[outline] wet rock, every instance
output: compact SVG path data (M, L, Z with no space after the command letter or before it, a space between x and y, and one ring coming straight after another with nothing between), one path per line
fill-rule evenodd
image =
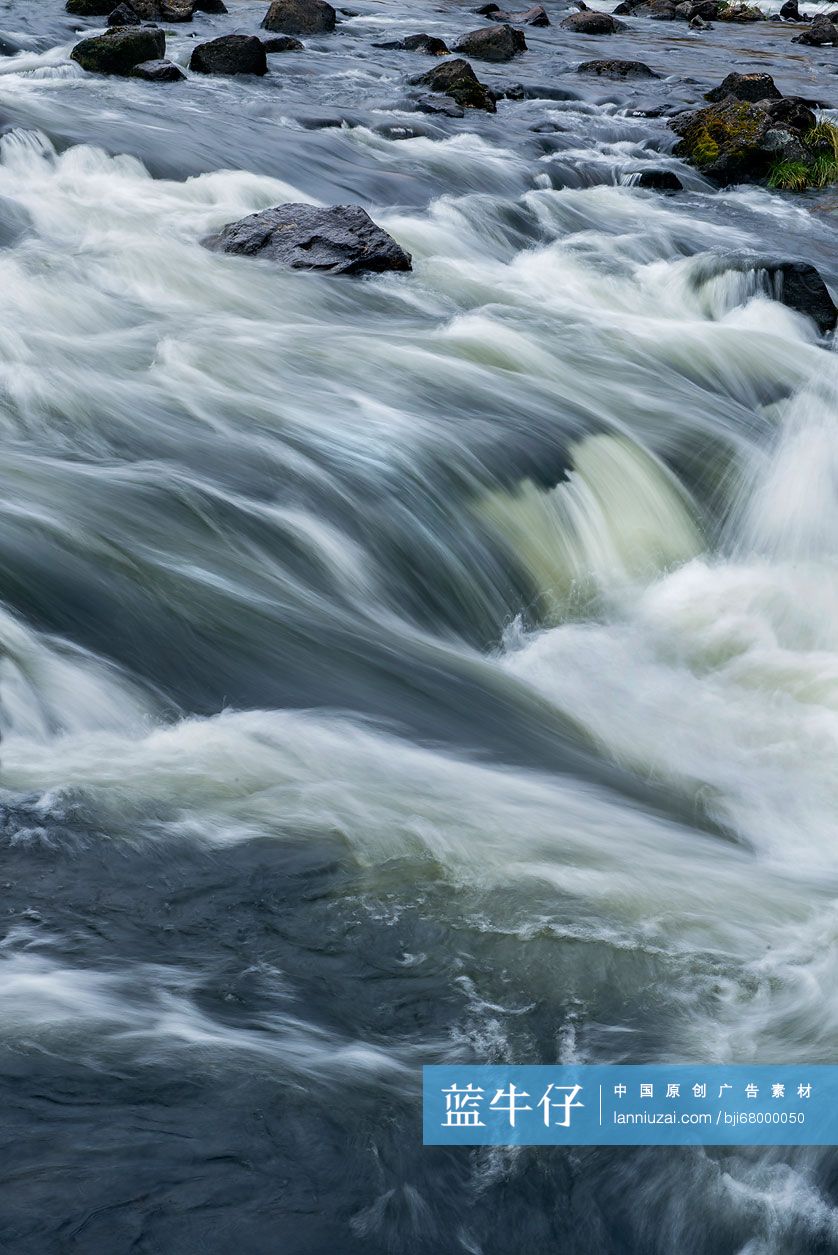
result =
M523 100L527 98L527 91L523 84L517 83L507 85L494 93L496 100L504 99L518 101Z
M786 0L780 9L779 13L780 19L791 21L799 21L803 20L799 12L798 0Z
M634 9L634 16L645 17L651 20L673 21L676 17L674 0L650 0L651 2L642 4Z
M437 114L454 118L462 118L465 114L464 108L453 100L444 97L426 96L416 101L415 108L420 112L433 115Z
M117 75L129 75L136 65L146 61L162 59L165 53L165 33L161 30L141 27L137 28L129 27L110 30L104 34L84 39L73 48L69 56L88 72Z
M537 6L518 12L509 12L494 6L489 5L475 11L487 17L492 21L501 22L507 22L517 25L529 25L537 27L545 27L551 24L548 15L542 6Z
M143 62L135 66L131 73L131 77L135 77L151 82L169 82L182 81L186 77L178 65L168 60L163 59Z
M838 28L824 14L819 14L813 19L809 28L800 35L794 38L792 42L812 46L835 45L838 41Z
M670 121L670 126L681 138L674 151L716 182L726 184L763 178L778 159L778 149L785 140L771 132L788 131L790 139L800 140L815 124L814 114L802 102L792 99L770 100L758 102L740 101L729 97L721 102L701 109L680 114Z
M107 20L107 25L113 27L118 27L134 25L141 25L141 19L134 9L128 3L122 3L109 14Z
M683 184L676 174L672 171L664 169L658 170L646 170L639 173L634 185L641 188L668 192L682 190Z
M225 226L219 234L206 241L206 246L215 251L263 257L294 269L316 270L336 274L359 274L368 272L405 271L412 269L411 257L357 205L323 207L292 203L269 209Z
M199 45L194 49L190 61L190 69L194 72L211 75L264 75L267 71L266 51L263 42L255 36L239 35L226 35Z
M620 3L616 5L613 11L613 15L619 16L630 15L632 14L635 6L627 0L620 0Z
M464 108L479 109L494 113L496 109L495 101L485 85L480 82L468 61L458 58L440 64L427 73L411 81L413 85L426 87L433 91L447 95Z
M194 0L161 0L160 9L160 20L175 23L192 21L195 9Z
M423 33L407 36L403 41L403 46L406 51L412 51L434 56L440 56L449 55L449 49L442 39Z
M195 0L194 8L197 13L199 11L211 14L225 14L229 12L223 0Z
M689 29L704 31L712 29L711 23L699 16L696 16L689 20Z
M261 26L270 31L295 34L313 34L333 31L336 23L336 11L326 0L273 0Z
M605 13L584 10L580 12L571 14L564 18L560 24L562 28L570 30L580 34L593 35L605 35L628 29L625 24Z
M801 262L784 262L766 266L774 288L775 298L790 308L812 318L822 335L834 330L838 321L838 311L818 270L812 264Z
M743 4L730 4L720 3L718 7L717 19L724 22L745 23L761 21L765 20L765 16L762 11L753 5Z
M781 94L774 82L772 76L766 73L755 73L741 74L733 72L728 74L719 86L706 93L704 99L712 102L721 101L728 97L743 101L753 102L768 99L781 99Z
M304 50L304 46L302 42L291 36L276 35L278 36L270 36L261 40L266 53L278 53Z
M685 0L685 2L676 5L675 14L678 19L692 22L696 17L707 23L714 20L718 17L718 5L715 0Z
M478 59L494 62L503 62L511 60L516 54L528 50L523 32L506 23L492 27L486 27L468 33L462 37L455 47L454 51L461 52Z
M644 63L638 61L611 59L593 60L580 64L577 68L577 73L592 74L613 79L640 78L656 78L661 77Z
M66 0L65 8L67 12L75 16L106 17L114 7L113 0Z

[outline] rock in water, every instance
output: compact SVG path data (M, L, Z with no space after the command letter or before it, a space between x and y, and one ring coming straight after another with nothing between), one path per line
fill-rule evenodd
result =
M633 186L650 190L667 191L675 191L682 190L683 186L682 182L673 171L662 169L657 170L653 169L640 172Z
M762 178L777 160L801 160L807 157L801 139L815 126L815 116L805 103L795 98L754 102L739 101L730 97L720 103L680 114L669 125L681 138L674 153L689 161L711 179L723 185Z
M812 46L833 45L838 43L838 29L826 15L818 14L805 32L794 38L792 42Z
M423 33L405 37L402 45L405 51L414 51L434 56L444 56L449 54L449 49L442 39Z
M279 35L277 36L270 36L262 40L263 46L266 52L270 54L275 53L305 50L301 41L293 37Z
M560 24L562 28L571 30L581 34L596 35L612 34L627 29L625 24L604 13L587 10L571 14L564 18Z
M503 62L511 60L516 54L528 50L523 32L506 23L492 27L485 27L465 34L455 46L455 50L480 59L493 62Z
M137 25L141 25L141 19L134 9L127 3L122 3L108 15L107 22L108 26L115 27Z
M487 87L479 81L470 63L460 57L440 64L425 74L411 81L413 85L422 86L449 96L464 108L481 109L492 113L496 112L496 104Z
M243 74L264 75L267 71L266 50L261 40L255 36L239 35L227 35L200 45L193 50L189 68L195 72L206 74L231 75Z
M295 269L317 270L335 274L359 274L367 272L404 271L412 269L411 257L357 205L343 205L328 207L291 203L266 210L225 226L219 234L206 241L206 246L215 251L264 257Z
M195 0L194 7L195 11L205 12L211 14L226 14L228 10L223 0Z
M543 7L539 5L520 12L508 12L493 6L485 6L481 9L475 10L476 13L486 16L492 21L507 22L517 25L531 25L537 27L545 27L551 24L548 16Z
M143 62L135 66L130 75L150 82L168 82L183 81L186 77L179 66L170 61L164 59Z
M780 99L782 94L776 86L771 75L757 72L744 74L734 72L727 75L720 85L705 94L705 99L712 102L720 101L730 97L743 101L755 102L767 99Z
M834 330L838 321L838 311L819 272L813 265L803 262L784 262L766 265L774 290L775 298L794 310L812 318L821 333L825 334Z
M577 67L577 73L595 74L599 76L616 79L635 78L656 78L661 77L644 63L638 61L624 60L606 60L595 60L582 63Z
M104 34L84 39L74 47L69 56L88 72L128 76L137 65L147 61L163 59L165 52L165 33L161 30L150 28L131 28L113 29Z
M325 0L273 0L261 26L270 31L297 34L312 34L333 31L335 27L336 17L335 9Z
M104 17L108 15L114 7L113 0L66 0L65 8L68 13L77 16Z

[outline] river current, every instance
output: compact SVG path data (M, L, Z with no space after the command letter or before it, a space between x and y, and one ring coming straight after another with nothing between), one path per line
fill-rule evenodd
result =
M84 23L53 0L0 2L0 674L0 1146L0 1246L15 1255L230 1255L824 1255L838 1250L838 1159L817 1149L422 1149L418 1122L423 1062L833 1062L838 1031L838 366L812 323L770 298L757 273L725 262L746 255L812 261L836 290L836 198L828 191L793 197L750 186L718 191L670 155L674 139L659 111L693 103L732 69L769 68L782 90L838 103L831 48L801 49L783 25L695 32L635 19L626 33L598 41L552 27L526 31L530 51L510 65L479 67L490 86L523 82L527 97L460 119L414 113L405 83L430 63L372 44L422 30L451 40L481 23L465 4L359 0L334 35L307 38L305 52L272 57L266 79L199 79L168 86L86 75L67 56ZM362 204L414 257L413 273L342 281L207 252L200 241L230 220L288 200ZM230 13L170 29L167 53L183 64L200 38L258 28L266 2L227 0ZM617 85L573 73L580 59L639 57L666 77ZM677 169L685 190L666 197L632 185L639 170Z

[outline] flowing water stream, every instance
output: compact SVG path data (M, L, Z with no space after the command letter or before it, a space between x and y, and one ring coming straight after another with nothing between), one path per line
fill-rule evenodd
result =
M754 32L721 28L702 36L647 21L603 44L552 28L530 32L527 59L480 73L489 83L526 82L529 98L459 120L412 113L404 82L427 63L371 44L422 29L449 39L479 23L464 6L372 0L303 53L273 58L265 80L191 78L174 88L86 75L66 58L80 28L56 0L0 2L0 416L0 725L2 729L0 1009L1 1249L13 1252L402 1255L817 1255L838 1251L838 1160L825 1150L422 1150L418 1126L420 1064L446 1061L833 1062L838 1031L838 364L809 321L770 298L764 273L726 264L744 254L811 260L836 285L835 204L828 192L795 199L757 188L716 191L669 155L673 140L654 105L692 102L730 70L769 64L781 88L829 100L829 49L799 50L781 26ZM205 235L243 214L287 200L358 201L414 255L414 273L351 281L290 272L201 248ZM227 0L234 14L172 29L168 52L183 63L198 37L257 28L266 4ZM594 55L640 56L668 77L639 85L592 82L567 71ZM631 185L633 172L677 167L686 190L666 198Z

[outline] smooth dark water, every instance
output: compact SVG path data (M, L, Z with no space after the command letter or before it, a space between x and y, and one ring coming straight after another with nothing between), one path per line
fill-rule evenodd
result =
M834 49L800 49L783 25L705 32L638 20L606 42L550 29L527 31L527 56L479 71L492 86L523 82L529 98L456 121L413 113L406 79L432 62L371 44L421 30L452 38L480 24L466 6L360 2L334 35L308 38L305 53L274 56L265 80L190 80L170 87L86 76L66 58L79 28L55 0L0 3L0 122L0 725L2 729L0 1005L0 1248L16 1253L482 1255L817 1255L838 1250L838 1160L819 1150L448 1151L420 1146L419 1067L441 1061L833 1061L838 1037L835 816L838 811L838 379L832 347L724 256L801 258L838 284L833 193L791 199L753 187L717 192L674 159L665 118L640 114L694 103L730 70L768 66L782 89L834 103ZM344 282L208 253L199 241L226 222L273 203L357 200L415 256L413 274ZM228 0L231 13L171 29L168 53L184 64L195 41L227 30L256 31L266 5ZM668 77L620 85L576 75L577 62L603 55L640 57ZM676 168L686 190L663 198L631 186L634 172Z

